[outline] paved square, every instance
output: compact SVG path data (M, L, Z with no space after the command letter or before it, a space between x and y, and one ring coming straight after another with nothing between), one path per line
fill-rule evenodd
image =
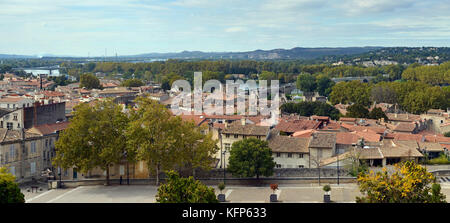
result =
M157 193L157 187L153 185L128 185L102 186L83 186L75 188L59 189L49 190L45 189L41 192L37 193L24 192L27 203L152 203L156 202L155 196ZM301 185L292 185L279 185L279 190L276 191L279 201L285 203L323 203L323 193L322 186L305 184ZM234 203L268 203L270 195L273 191L268 187L229 186L222 192L225 194L227 202ZM331 185L331 201L341 203L354 203L356 197L361 195L356 184L343 184L339 185ZM450 201L450 183L442 183L442 191L447 197L447 201ZM219 192L217 186L213 186L217 195Z

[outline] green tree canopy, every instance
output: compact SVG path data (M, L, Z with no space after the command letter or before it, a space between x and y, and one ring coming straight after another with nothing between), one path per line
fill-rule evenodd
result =
M328 77L324 75L318 75L316 78L317 87L317 91L320 95L328 97L332 90L332 88L335 84L335 82L333 81Z
M15 181L15 177L10 173L9 172L6 167L0 167L0 204L15 203L25 203L25 201L23 193L21 193L19 186Z
M268 146L268 142L253 138L248 138L233 143L231 148L228 167L228 171L237 176L242 177L250 177L269 176L273 175L273 169L275 166L275 162L273 161L272 152Z
M180 118L177 125L176 125L178 136L176 140L181 153L181 161L184 166L192 170L192 176L195 178L196 169L199 168L209 170L214 162L213 159L214 154L218 151L217 140L213 140L211 132L207 134L203 134L207 127L197 127L193 121L182 121Z
M303 102L295 103L291 102L283 104L281 107L281 111L284 113L294 114L298 114L302 116L309 116L307 117L314 115L323 116L327 116L334 120L338 120L340 116L340 112L334 107L328 104L322 102L316 101L314 102Z
M98 78L94 75L90 73L85 73L87 74L82 74L80 77L80 88L86 87L84 88L88 89L102 89L102 87Z
M126 150L126 141L125 132L128 122L127 116L123 113L120 105L114 104L112 100L99 101L92 107L88 104L81 104L75 107L74 116L68 128L61 133L56 145L56 156L53 164L65 168L76 167L85 173L93 168L98 167L106 171L106 184L109 184L109 168L112 164L117 163L123 158L126 152L128 160L133 160L133 153Z
M298 75L296 84L298 89L299 89L305 92L313 92L315 91L317 86L316 79L315 77L308 73L302 73Z
M128 146L129 149L134 151L137 155L138 159L146 162L150 172L155 172L157 186L159 183L159 175L162 170L169 170L174 169L177 164L180 165L182 158L178 140L179 136L178 127L181 121L179 117L172 117L172 115L167 108L156 101L143 97L139 97L136 99L138 110L131 110L130 119L131 120L126 133Z
M383 118L386 122L388 119L388 118L384 112L383 112L381 108L373 108L368 114L368 118L373 119L378 119L376 120Z
M367 118L369 117L369 113L368 109L364 106L360 104L353 104L347 108L347 112L346 115L347 117L358 118Z
M157 197L156 201L160 203L218 203L214 190L214 188L206 186L199 181L194 179L193 177L186 178L182 178L174 171L168 171L166 174L168 178L166 183L158 187Z
M134 79L128 79L124 81L123 81L121 85L127 87L139 87L145 85L144 82L138 79L132 78Z

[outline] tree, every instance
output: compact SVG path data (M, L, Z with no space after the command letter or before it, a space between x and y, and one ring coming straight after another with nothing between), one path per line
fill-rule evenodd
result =
M317 89L317 90L319 94L320 95L328 97L332 90L332 88L335 84L335 82L333 81L328 77L324 75L319 75L316 77Z
M232 174L241 177L252 177L256 176L258 179L260 175L266 176L271 176L273 173L273 169L275 166L275 162L273 161L272 152L268 146L268 142L253 138L247 138L233 143L230 153L228 169Z
M445 137L450 137L450 132L447 132L445 133L444 134Z
M332 104L336 104L340 103L344 104L355 103L367 106L371 104L370 97L371 86L367 83L362 83L359 81L351 81L349 82L340 82L333 86L330 95L329 99Z
M213 156L218 150L217 144L217 140L213 140L212 133L204 134L201 132L205 130L205 127L197 127L192 121L190 122L178 120L178 124L175 125L177 129L176 133L178 133L177 142L178 147L181 153L181 161L184 165L192 170L192 176L195 178L196 169L199 168L206 169L210 169L213 162Z
M296 84L298 89L299 89L305 92L313 92L315 91L317 86L316 79L315 77L308 73L302 73L298 75Z
M68 128L61 133L56 145L56 156L53 163L64 168L76 167L85 173L94 168L99 167L106 172L106 185L109 185L109 168L112 164L120 162L124 158L124 154L127 154L127 160L134 160L133 152L126 149L126 141L125 132L128 122L127 116L123 113L120 105L114 104L112 100L98 101L93 108L87 104L81 104L76 107L74 116Z
M162 170L169 170L174 169L176 164L181 164L182 156L181 158L182 153L177 140L179 138L177 125L181 124L180 123L179 117L172 117L172 115L167 108L156 101L143 97L138 97L136 100L138 110L132 110L130 114L130 123L126 132L128 147L131 151L132 149L139 159L146 162L150 172L155 172L156 178L156 185L159 185L159 175Z
M157 197L156 201L160 203L219 203L215 195L214 189L203 184L199 181L194 179L193 177L185 178L180 178L178 174L174 171L168 171L166 174L168 178L166 183L162 185L158 188Z
M98 78L92 74L88 73L86 74L82 74L80 77L80 88L86 87L84 88L88 89L102 89L102 87Z
M10 173L9 172L6 167L0 167L0 204L15 203L25 203L24 195L20 190L18 183L15 182L15 176Z
M258 79L261 80L267 80L267 84L270 84L271 82L271 80L279 80L277 74L273 72L265 71L264 71L260 74L259 75Z
M347 108L347 112L346 116L348 117L359 118L368 118L369 114L369 112L367 108L360 104L353 104Z
M426 168L419 165L412 161L408 161L399 165L395 165L395 171L390 175L385 168L380 172L375 173L371 171L368 173L363 173L359 175L357 180L359 185L360 190L363 195L362 197L357 197L356 201L366 203L445 203L445 196L440 191L440 186L436 186L435 179L432 173L427 172Z
M286 103L281 106L281 111L284 113L293 113L298 114L302 116L309 116L314 115L325 116L329 116L331 119L336 120L338 119L340 115L339 110L338 110L334 107L328 104L321 102L316 101L314 102L307 102L291 103L293 102Z
M376 120L383 118L386 122L388 119L388 118L381 108L376 108L378 107L374 108L369 112L368 117L368 118L373 119L378 119Z
M123 84L120 85L127 87L139 87L144 85L144 84L141 80L133 78L134 79L128 79L121 83Z

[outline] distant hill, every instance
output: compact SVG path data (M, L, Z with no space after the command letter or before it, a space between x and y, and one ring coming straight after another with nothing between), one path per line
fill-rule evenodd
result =
M251 59L255 60L278 59L313 59L330 55L352 55L365 53L371 51L382 49L384 47L352 47L330 48L309 48L295 47L297 48L287 49L259 50L244 52L212 52L190 51L184 51L177 53L152 53L129 56L124 56L127 57L165 59Z
M7 54L0 54L0 59L20 59L33 58L37 58L34 56L21 55Z

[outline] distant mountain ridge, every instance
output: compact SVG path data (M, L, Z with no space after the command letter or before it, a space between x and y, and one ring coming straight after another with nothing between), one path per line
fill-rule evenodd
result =
M332 55L351 55L364 53L385 48L383 47L346 47L332 48L328 47L318 48L310 48L296 47L291 49L286 49L258 50L243 52L213 52L191 51L184 51L177 53L151 53L128 56L124 57L139 57L165 59L252 59L256 60L275 59L312 59Z

